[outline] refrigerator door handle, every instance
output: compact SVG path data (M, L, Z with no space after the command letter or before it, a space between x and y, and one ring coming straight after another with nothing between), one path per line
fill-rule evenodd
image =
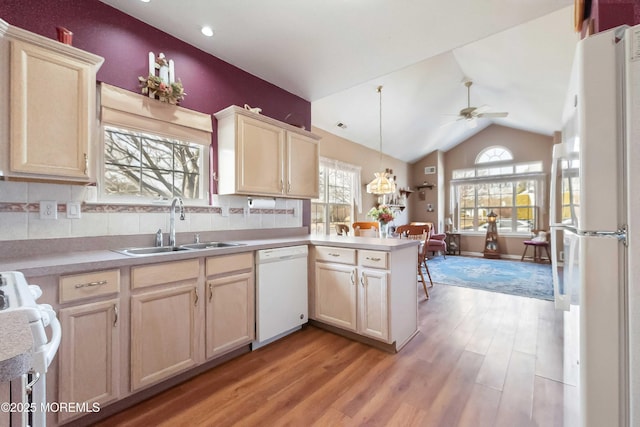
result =
M562 231L562 227L551 228L551 237L552 277L554 293L554 300L555 308L559 310L569 311L570 307L570 296L565 293L560 293L566 289L566 285L561 288L560 283L560 275L558 263L557 238L557 232Z
M583 231L579 233L579 235L597 237L612 237L617 239L622 242L626 246L624 247L628 246L627 235L627 227L628 226L624 225L615 231Z

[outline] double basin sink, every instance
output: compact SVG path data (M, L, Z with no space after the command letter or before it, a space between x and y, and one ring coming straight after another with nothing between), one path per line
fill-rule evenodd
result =
M177 252L184 251L223 248L246 245L244 243L222 242L205 242L199 243L187 244L179 246L142 247L138 247L119 249L114 251L131 256L142 256Z

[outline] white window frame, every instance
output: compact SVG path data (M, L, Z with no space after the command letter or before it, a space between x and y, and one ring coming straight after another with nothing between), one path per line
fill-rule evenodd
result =
M177 196L182 198L186 202L190 204L201 204L209 198L206 189L207 176L206 171L209 169L205 166L208 162L208 153L204 146L186 141L182 141L172 138L164 138L160 136L107 125L103 125L103 160L101 164L103 170L100 175L101 189L101 199L116 201L132 201L167 200ZM107 133L111 131L126 134L134 134L140 139L163 141L166 143L178 145L186 145L199 150L198 167L198 177L197 192L200 196L195 198L176 193L172 187L172 194L158 194L155 196L148 196L140 194L127 194L107 193L107 188L106 178L108 169L106 152L107 148ZM143 167L144 163L142 150L137 150L139 165L128 167L133 171L140 172L140 184L145 181L143 177L144 171L160 170L166 172L162 175L171 176L172 181L175 177L176 167L172 165L170 168L161 168Z
M504 205L496 208L506 208L516 212L515 218L511 218L513 228L509 231L501 231L502 234L508 234L520 236L529 235L532 229L540 228L540 214L546 210L545 199L546 177L543 171L543 161L536 161L520 163L513 162L513 157L507 148L500 146L491 146L481 151L476 158L475 167L456 170L452 171L452 179L450 183L450 197L451 203L450 210L453 214L454 225L461 234L484 234L484 231L479 229L479 210L492 207L479 206L478 189L480 185L504 183L512 184L512 199L510 205ZM523 206L517 204L517 195L516 190L517 182L532 181L535 188L535 204ZM528 230L518 232L516 222L518 209L533 209L534 218ZM458 189L463 186L473 186L474 196L474 207L460 207ZM510 159L490 162L483 160L484 154L493 149L502 149ZM473 209L473 229L461 229L461 211L467 209Z
M100 141L97 170L100 171L98 182L98 202L114 202L126 204L153 204L166 201L166 198L141 197L126 195L104 195L105 148L104 139L106 126L154 135L182 142L186 142L203 146L203 155L200 179L202 187L201 198L184 200L193 205L208 205L210 198L211 134L213 129L210 115L172 105L103 83L101 83L99 92L100 100Z
M320 162L319 175L323 169L332 169L337 171L346 172L351 174L351 199L349 204L329 202L329 186L327 181L329 174L324 174L325 182L321 184L321 188L324 188L324 193L321 198L311 200L312 207L311 224L315 224L313 221L314 216L313 214L314 206L322 205L324 208L324 235L336 234L336 231L331 228L330 213L331 206L338 205L347 205L350 207L352 214L351 222L354 222L354 216L356 209L361 213L362 200L361 189L361 167L336 160L321 157ZM350 229L352 224L348 224ZM313 228L310 232L314 233ZM321 174L319 178L323 178Z

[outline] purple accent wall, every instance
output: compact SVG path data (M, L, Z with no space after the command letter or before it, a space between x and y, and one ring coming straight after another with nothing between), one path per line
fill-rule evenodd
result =
M636 0L592 0L591 16L594 21L594 29L595 33L604 31L624 24L632 26L640 23L640 1Z
M205 113L212 114L231 105L248 105L261 107L264 115L283 121L290 113L297 123L311 130L311 106L309 102L274 85L225 62L97 0L41 0L35 1L13 0L0 0L0 18L10 24L56 40L56 27L63 26L73 32L73 46L104 57L105 61L97 75L99 81L139 93L138 76L146 76L148 72L148 52L164 53L167 58L174 60L176 76L181 79L187 95L180 106ZM310 222L310 203L306 200L302 225L308 226ZM214 122L214 152L216 145L215 118L211 117Z
M311 129L311 107L309 102L270 83L246 72L96 0L41 0L37 1L3 0L0 4L0 18L13 25L41 35L56 39L56 26L63 26L73 32L73 46L104 57L105 61L98 73L98 80L139 93L137 76L146 76L148 72L148 52L164 53L167 58L174 60L176 74L183 82L187 95L181 105L187 108L210 114L214 113L233 104L242 106L246 103L252 106L261 106L264 115L283 121L290 113L304 124L307 129Z

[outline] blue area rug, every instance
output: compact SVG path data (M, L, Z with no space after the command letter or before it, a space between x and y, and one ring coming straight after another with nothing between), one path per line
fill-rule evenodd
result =
M443 284L480 289L515 295L548 300L553 300L553 290L551 266L547 264L538 264L526 262L457 256L448 256L445 260L441 255L427 261L433 282Z

